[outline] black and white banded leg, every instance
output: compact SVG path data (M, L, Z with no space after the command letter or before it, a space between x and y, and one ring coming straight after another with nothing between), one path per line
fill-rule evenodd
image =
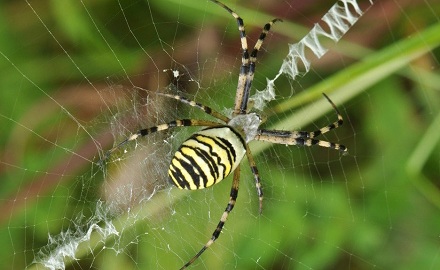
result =
M343 123L343 118L336 106L330 99L327 95L323 94L327 101L331 104L337 115L338 120L324 127L312 132L302 131L294 131L272 130L268 130L262 129L258 130L257 137L256 135L255 140L264 141L273 143L278 144L293 145L304 146L310 146L317 145L319 146L337 150L344 154L348 154L348 149L343 145L322 140L314 139L318 136L326 133L333 129L340 127Z

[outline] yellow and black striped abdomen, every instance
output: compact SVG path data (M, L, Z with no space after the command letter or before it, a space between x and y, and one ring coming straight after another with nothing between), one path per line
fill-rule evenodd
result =
M235 170L243 158L246 151L245 141L239 133L230 126L220 126L204 129L194 134L182 144L175 154L171 162L169 169L169 176L174 185L181 189L188 189L192 190L205 188L214 185L222 180Z

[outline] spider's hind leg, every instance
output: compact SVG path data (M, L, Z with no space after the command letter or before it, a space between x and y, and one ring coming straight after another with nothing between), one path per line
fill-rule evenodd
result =
M189 266L203 254L205 250L209 248L215 241L219 237L221 232L230 212L232 211L235 205L238 194L239 187L240 173L240 166L238 166L234 172L233 180L230 194L230 198L226 208L223 213L217 226L213 233L211 238L194 257L185 264L180 270L187 268Z
M263 192L261 184L261 180L256 163L250 150L249 145L246 145L246 154L251 171L254 177L257 194L259 198L259 214L262 214L263 200Z

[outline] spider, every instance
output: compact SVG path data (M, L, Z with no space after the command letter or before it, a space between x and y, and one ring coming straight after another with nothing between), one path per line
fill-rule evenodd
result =
M308 146L316 145L337 150L344 154L348 151L344 145L316 139L320 135L337 128L343 124L343 118L335 105L327 95L323 94L337 114L337 120L330 124L313 132L301 131L268 130L259 128L262 121L258 115L248 111L248 102L256 65L257 55L269 30L274 23L283 21L277 18L265 24L259 37L251 53L249 54L243 20L234 11L224 4L216 0L210 0L226 10L236 19L240 35L242 50L242 64L240 69L234 107L231 118L204 105L178 95L160 94L201 110L221 122L192 119L181 119L162 124L137 131L108 151L104 159L108 158L112 152L129 142L156 132L163 131L177 127L202 126L206 128L195 133L185 141L181 145L175 153L170 163L168 173L170 182L180 189L195 190L206 188L218 183L233 172L233 177L229 200L217 226L209 240L196 255L191 258L181 269L188 267L196 260L217 240L227 219L235 204L238 194L240 175L240 163L246 154L254 180L259 200L259 212L262 212L263 193L259 173L248 143L253 140L289 145Z

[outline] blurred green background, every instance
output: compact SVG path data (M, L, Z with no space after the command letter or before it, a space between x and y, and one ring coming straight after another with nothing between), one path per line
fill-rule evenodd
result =
M94 218L103 215L119 230L120 235L102 239L96 228L86 242L77 249L76 260L66 259L67 269L176 269L190 259L210 237L227 203L231 180L227 180L211 189L195 192L164 189L151 198L147 197L156 183L150 179L164 177L170 151L161 148L162 136L145 140L138 152L151 153L148 160L128 160L118 167L111 164L105 176L97 163L100 154L133 130L180 116L179 110L187 117L203 117L198 112L151 97L133 86L159 92L171 84L188 96L222 111L232 106L241 57L236 23L227 12L208 1L119 1L114 0L74 1L1 1L0 6L0 123L1 127L0 200L2 214L0 220L0 268L5 269L43 268L33 260L61 246L53 236L71 233L64 241L85 235ZM440 269L440 132L440 49L440 3L436 1L384 1L377 1L338 44L326 43L331 51L321 59L313 59L311 72L294 80L281 79L276 83L277 100L268 104L266 127L314 130L336 119L330 106L322 101L322 91L331 96L346 120L344 125L324 138L347 145L350 153L347 157L326 149L274 146L256 142L251 143L261 174L265 192L264 211L260 217L252 176L244 161L238 201L219 239L194 265L195 269ZM288 51L287 44L299 41L335 2L327 1L261 1L224 1L244 19L251 47L256 40L263 24L276 16L285 21L274 26L260 52L254 86L261 90L276 73ZM111 215L95 213L100 200L117 205ZM121 194L132 185L139 194L126 202ZM189 133L178 132L172 134L179 142ZM303 116L319 110L318 119ZM174 78L171 70L179 70L181 77ZM175 148L174 138L164 143ZM129 170L140 171L140 175L128 174ZM104 228L103 220L96 220Z

